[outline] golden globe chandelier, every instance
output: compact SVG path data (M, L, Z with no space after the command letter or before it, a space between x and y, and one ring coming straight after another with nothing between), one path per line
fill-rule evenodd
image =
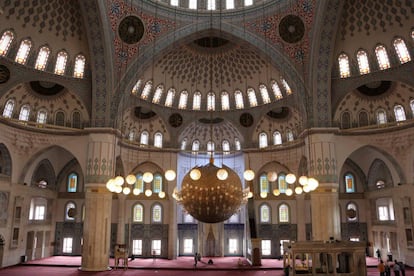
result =
M300 176L299 179L292 173L286 175L285 180L289 187L284 192L287 196L291 196L294 193L298 195L304 193L302 192L308 193L315 190L319 186L319 182L315 178L304 175ZM269 171L267 174L267 178L269 182L273 182L277 181L278 176L275 171ZM274 196L279 196L282 192L277 188L272 191ZM260 195L261 198L267 198L267 192L261 192ZM296 180L298 180L297 183L296 184Z

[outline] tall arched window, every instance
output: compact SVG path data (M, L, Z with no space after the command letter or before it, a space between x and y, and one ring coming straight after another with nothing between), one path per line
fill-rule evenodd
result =
M216 0L207 0L207 10L216 10Z
M226 9L233 9L235 8L234 4L234 0L226 0Z
M187 107L188 96L188 92L185 90L183 90L180 94L178 108L181 109L186 109Z
M68 192L72 193L77 191L78 177L79 176L75 173L72 173L68 175L67 184L67 192Z
M161 223L162 221L162 206L159 204L154 204L152 208L152 217L151 221L154 223Z
M261 94L262 98L264 104L266 104L270 103L270 99L269 94L267 88L264 84L260 84L259 86L259 90Z
M144 87L140 96L141 99L146 100L148 99L153 86L152 81L150 80L145 83Z
M144 192L144 187L143 174L141 173L137 173L136 176L136 180L137 178L135 185L134 184L135 193L139 194Z
M197 9L197 2L199 1L195 0L189 0L189 9Z
M244 6L249 6L253 5L253 0L244 0Z
M36 61L35 65L35 69L43 71L45 70L50 52L50 49L46 46L44 46L40 48Z
M341 78L345 78L350 77L350 71L349 60L348 56L344 53L341 53L338 58L339 69L340 75Z
M405 111L403 106L401 105L396 105L395 107L394 105L394 110L395 118L397 122L405 121L406 119Z
M341 115L341 128L343 129L347 129L351 128L351 124L350 113L348 111L344 111Z
M387 119L386 112L382 109L378 109L380 110L377 110L376 114L377 120L377 124L385 124L387 123Z
M213 92L209 92L207 95L207 110L210 111L214 111L215 109L215 94Z
M267 135L265 132L261 132L259 135L259 148L266 148L268 146L268 142Z
M134 141L135 139L135 137L136 133L134 129L130 131L128 135L128 140L130 141Z
M273 131L273 143L274 145L278 145L282 144L282 137L280 132L279 131L275 131L274 133Z
M239 139L237 138L235 138L234 142L235 140L235 149L238 151L242 150L241 149L241 144Z
M170 5L173 6L178 6L179 2L179 0L170 0Z
M242 92L240 90L236 90L234 94L235 98L236 109L243 109L244 107L244 102Z
M221 104L222 110L229 110L230 108L230 103L229 96L228 92L224 91L221 94Z
M260 223L270 223L271 221L271 217L270 206L266 204L262 204L264 205L261 205L259 211L260 209Z
M154 147L161 148L162 148L163 144L163 137L162 133L158 132L157 131L154 135Z
M74 214L75 214L73 210L76 210L76 206L74 202L68 202L65 207L65 221L74 221L75 219Z
M207 144L207 150L210 155L213 154L213 153L215 149L215 145L213 141L208 141Z
M60 126L65 126L65 115L63 111L58 111L57 113L56 111L55 120L55 125Z
M287 141L292 141L294 140L294 136L293 133L291 129L287 129L286 131L286 135Z
M176 90L174 88L170 88L167 93L167 95L165 101L165 106L170 107L171 107L174 101Z
M368 126L369 124L368 113L365 111L361 111L358 116L359 120L358 119L359 127L361 127Z
M135 84L131 91L131 94L136 95L137 95L141 86L142 82L142 81L140 78Z
M348 193L354 193L355 191L355 182L354 177L351 173L347 173L344 177L345 185L345 192Z
M72 126L73 128L77 128L80 129L81 127L81 115L79 111L74 111L72 114Z
M283 97L282 93L278 84L275 80L272 80L271 82L271 86L276 100L282 99Z
M152 101L152 103L157 104L159 104L164 91L164 86L161 84L156 87Z
M193 152L197 152L199 151L200 143L198 140L194 140L192 144L192 150Z
M139 204L135 204L133 208L133 212L132 216L133 222L142 223L144 220L144 210L143 205Z
M6 104L3 111L3 117L7 118L11 118L13 113L15 102L15 100L13 99L9 99L6 103Z
M86 60L85 56L81 55L77 55L75 58L74 74L72 75L76 78L82 78L84 77L84 73Z
M289 209L288 205L284 203L279 206L279 223L288 223L290 222Z
M262 173L260 176L259 180L260 188L259 186L260 194L265 193L269 193L269 182L266 173Z
M147 131L143 131L141 134L140 140L140 144L143 145L148 145L149 143L149 133Z
M402 64L407 62L411 60L411 58L409 52L405 43L403 39L399 38L398 38L393 41L394 48L399 58L400 63Z
M180 146L181 150L185 150L187 145L187 138L184 138L181 142L181 148Z
M27 105L23 105L20 110L19 116L19 120L24 121L28 121L30 113L30 107Z
M387 52L385 46L381 45L378 45L375 49L375 51L377 58L378 65L380 70L384 70L390 68L390 64Z
M68 58L68 54L64 51L58 52L57 57L54 72L55 74L60 75L64 75L65 73L67 60Z
M161 174L157 173L155 173L153 179L152 187L152 191L155 193L158 193L162 191L163 189L163 179Z
M27 60L27 58L30 52L31 46L32 48L32 43L30 40L26 39L21 42L21 43L15 58L16 63L25 64Z
M356 204L352 202L351 202L347 204L346 209L346 218L348 222L358 221L358 209Z
M281 78L282 84L285 90L287 95L293 94L292 93L292 91L290 87L285 79Z
M198 91L196 91L193 96L193 110L200 110L201 106L201 93Z
M412 113L413 118L414 116L414 99L410 101L410 106Z
M357 52L357 56L359 71L361 75L362 75L366 74L370 72L369 62L368 60L368 56L365 50L360 50Z
M247 91L248 98L250 107L256 107L258 104L256 94L254 89L252 88L248 88Z
M29 220L44 220L46 219L47 207L47 201L45 198L37 197L31 199L29 215Z
M5 31L2 36L0 40L0 56L5 56L7 53L14 38L14 34L10 31Z
M286 176L285 173L280 173L278 177L278 188L281 193L285 193L287 188Z
M230 144L228 140L224 140L222 141L222 145L223 153L225 154L229 154L230 152Z

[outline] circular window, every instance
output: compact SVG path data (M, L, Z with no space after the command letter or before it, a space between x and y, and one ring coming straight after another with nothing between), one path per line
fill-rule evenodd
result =
M144 25L142 21L138 17L134 16L127 16L120 22L118 30L119 35L122 41L128 44L132 44L136 43L141 40L144 34Z
M305 27L303 22L301 18L295 15L288 15L283 18L282 19L279 24L279 33L282 39L287 42L290 43L294 43L298 42L302 39L304 35Z

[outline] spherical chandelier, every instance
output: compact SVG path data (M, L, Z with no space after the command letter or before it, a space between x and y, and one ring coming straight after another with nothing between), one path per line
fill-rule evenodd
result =
M225 165L221 168L214 165L212 158L209 163L203 166L198 166L186 174L182 181L181 190L174 189L173 197L178 201L189 214L199 221L207 223L215 223L222 222L228 219L240 209L241 205L246 203L249 193L249 189L243 189L239 176L231 169ZM195 170L197 171L196 178L192 177ZM222 170L226 170L225 174Z

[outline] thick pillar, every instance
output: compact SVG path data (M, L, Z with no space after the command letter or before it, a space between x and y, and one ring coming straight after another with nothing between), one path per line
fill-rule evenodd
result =
M297 215L296 221L297 227L297 241L306 241L306 220L305 213L306 215L305 207L306 209L305 202L305 196L303 193L299 195L296 195L296 199L297 209L298 210Z
M88 152L88 156L85 181L85 218L83 228L83 241L81 270L88 271L103 271L109 269L109 255L111 223L112 201L112 193L107 190L106 185L106 181L114 174L115 156L114 152L115 146L115 136L111 134L93 133L89 135Z
M117 232L117 236L116 243L119 244L124 244L128 243L125 241L125 208L126 202L125 200L126 196L122 193L117 195L118 197L118 217Z
M334 135L330 133L318 133L309 135L308 140L310 144L310 175L319 181L319 186L315 191L311 192L311 207L312 229L312 240L328 240L332 238L339 240L341 239L340 210L339 209L337 164L335 146L333 141Z

